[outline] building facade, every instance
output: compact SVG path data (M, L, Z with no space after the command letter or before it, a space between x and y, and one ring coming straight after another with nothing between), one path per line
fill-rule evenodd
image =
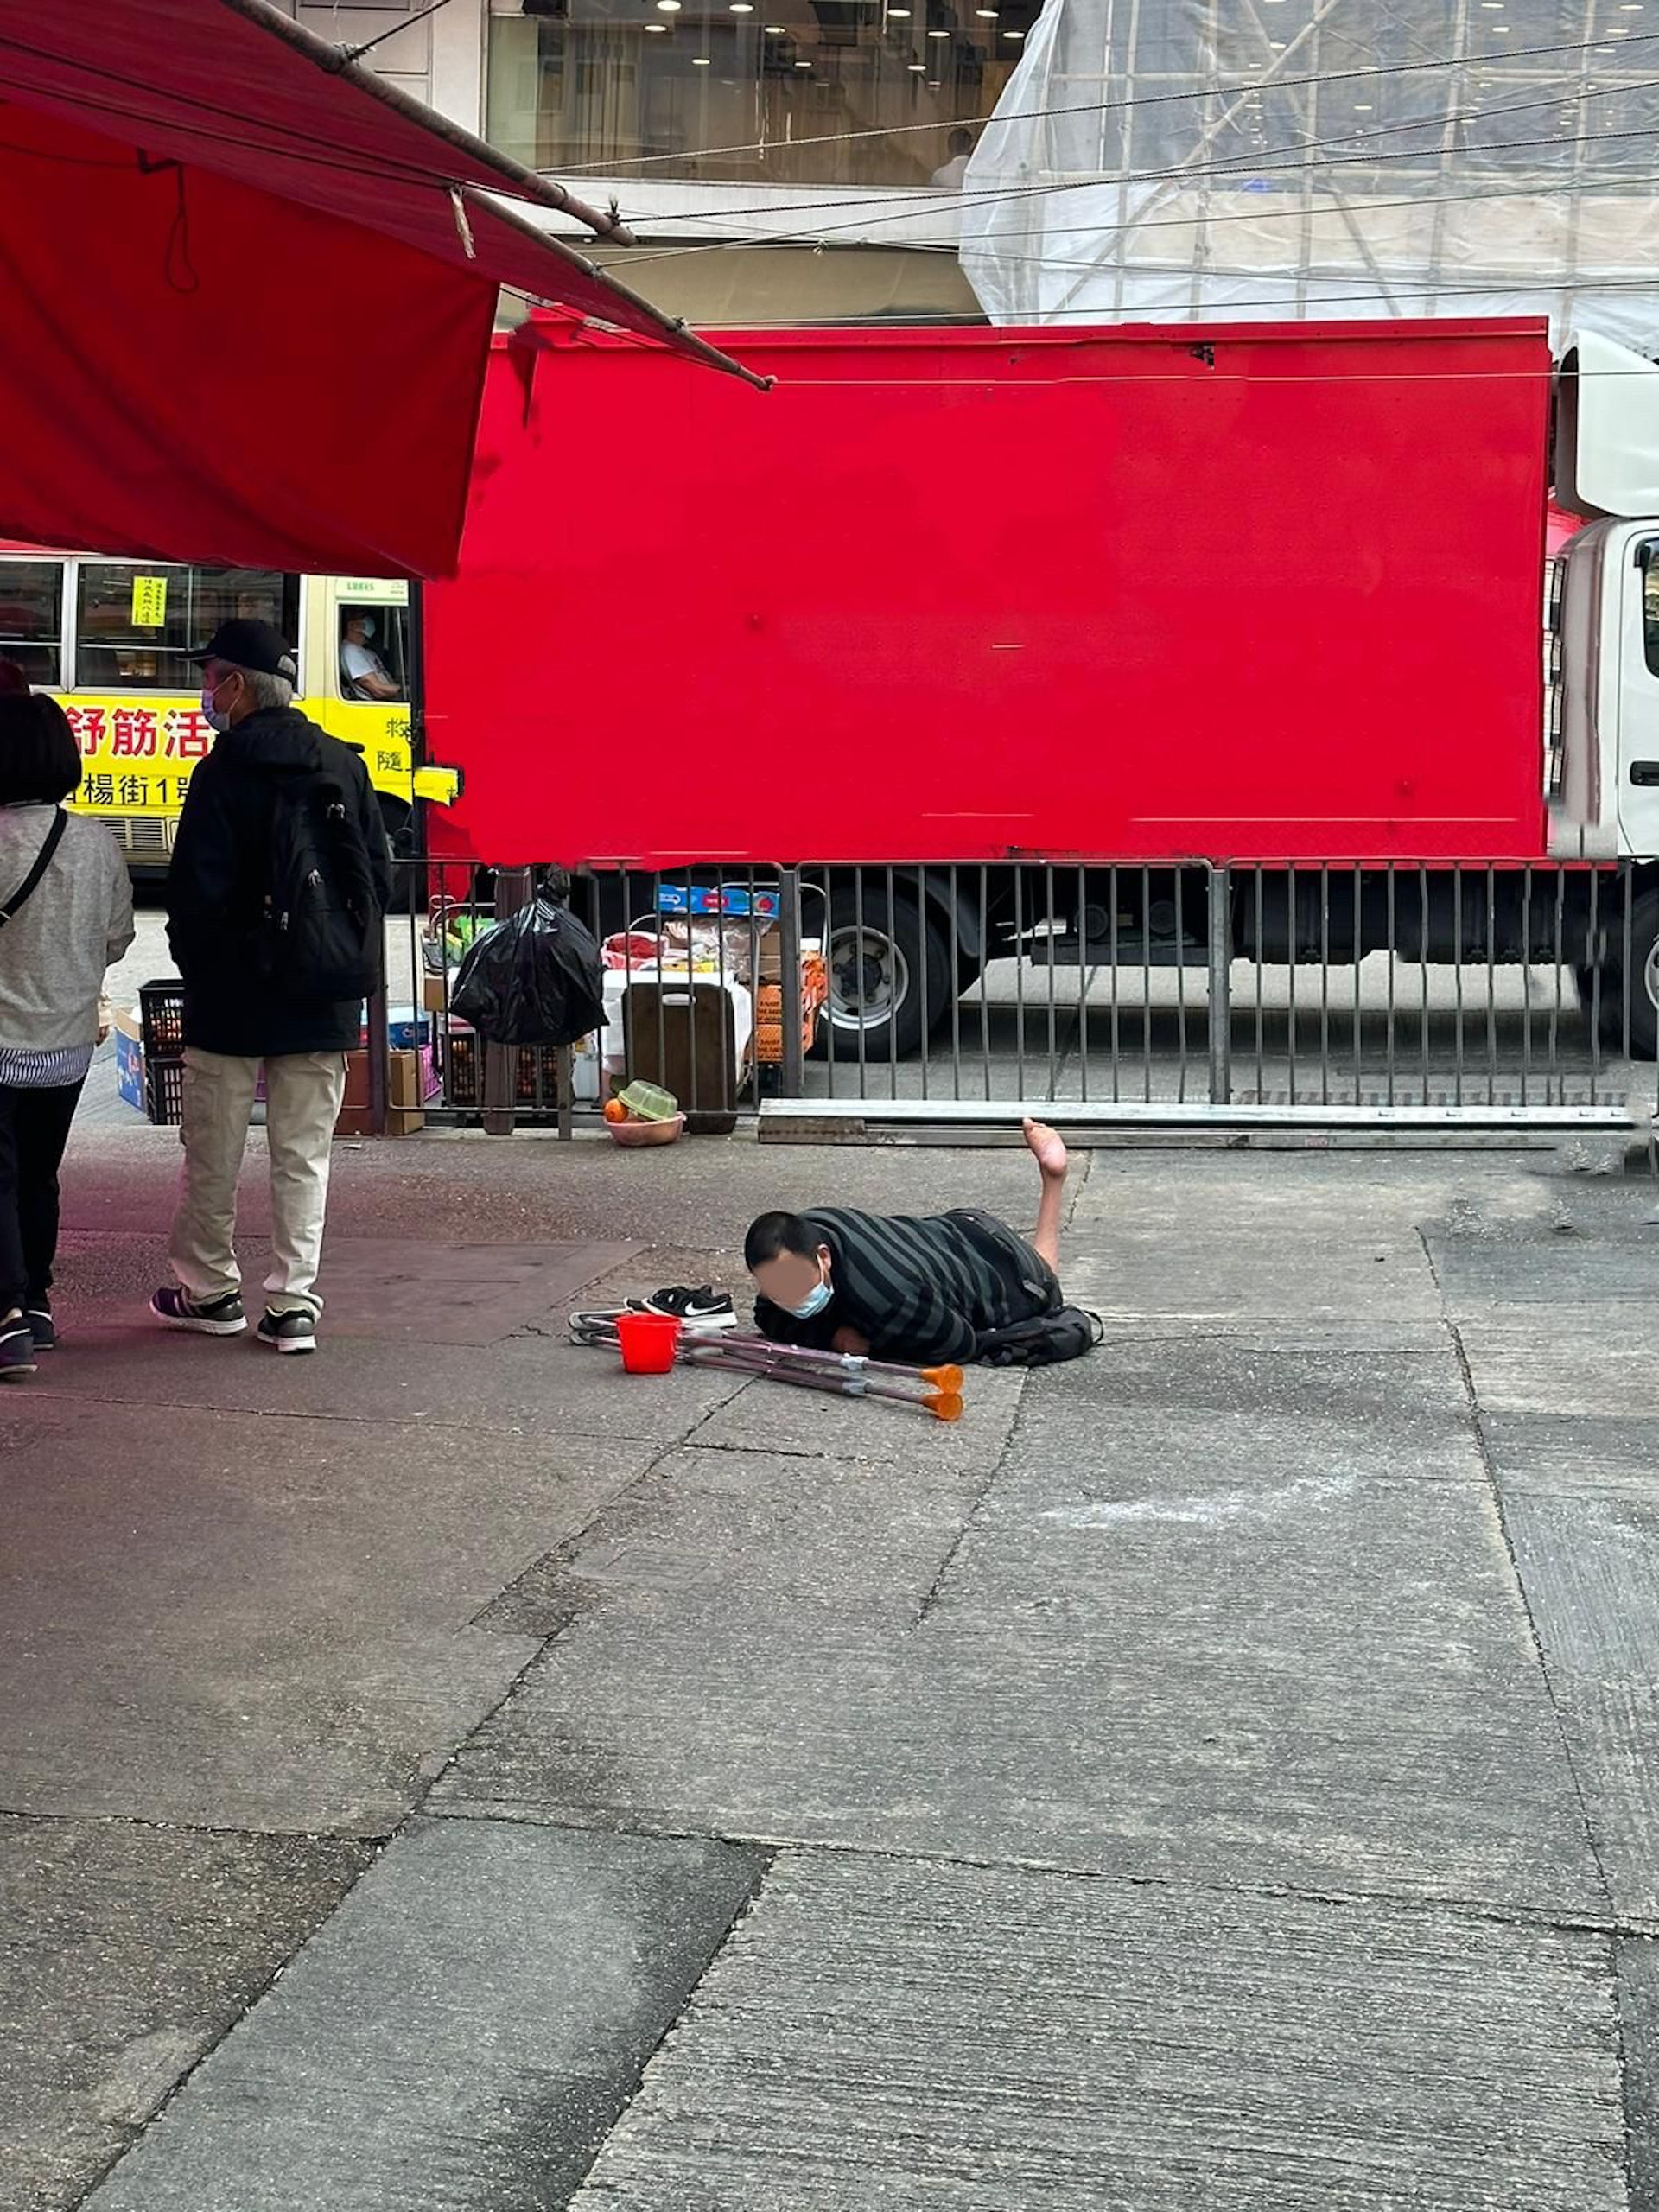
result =
M1659 351L1659 295L1650 280L1659 212L1649 149L1659 113L1659 0L451 0L422 19L419 0L292 0L300 19L327 40L372 48L375 67L500 147L600 205L615 200L642 245L616 257L637 289L708 327L844 317L957 316L1033 321L1202 315L1399 315L1548 311L1564 325L1587 302L1594 327Z

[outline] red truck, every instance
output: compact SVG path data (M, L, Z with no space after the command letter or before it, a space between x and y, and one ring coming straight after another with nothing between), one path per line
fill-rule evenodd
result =
M1610 868L1659 855L1659 371L1600 340L1583 339L1557 367L1541 321L778 332L730 340L731 351L777 381L766 394L658 354L539 321L499 346L491 365L461 574L425 598L426 715L433 753L464 769L464 797L431 830L435 856L615 865L619 912L639 898L626 871L831 862L833 1017L877 1056L912 1049L945 1011L950 982L1024 941L1053 960L1147 957L1205 959L1203 885L1212 865L1240 871L1228 925L1241 957L1350 963L1386 943L1430 961L1555 959L1599 982L1641 1051L1659 1042L1659 864L1635 873L1618 932L1597 922ZM1546 563L1551 487L1561 508L1599 519Z

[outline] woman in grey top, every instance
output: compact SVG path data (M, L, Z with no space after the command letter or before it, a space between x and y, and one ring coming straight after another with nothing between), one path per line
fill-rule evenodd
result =
M102 1031L100 1000L105 969L128 949L134 937L130 887L123 856L105 826L61 810L80 782L80 754L65 715L52 698L0 689L0 1382L33 1375L40 1352L56 1344L49 1297L59 1222L58 1173L76 1106Z

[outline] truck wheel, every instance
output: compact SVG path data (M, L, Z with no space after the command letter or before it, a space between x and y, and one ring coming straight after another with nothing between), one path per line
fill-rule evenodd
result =
M950 948L937 921L908 893L895 890L890 898L884 881L866 887L861 900L853 884L836 887L830 894L827 953L830 996L814 1053L844 1065L861 1056L869 1062L909 1057L917 1052L950 1004Z
M1625 1045L1625 1006L1629 1005L1629 1048L1634 1059L1659 1059L1659 891L1648 891L1636 899L1630 910L1630 941L1632 973L1628 983L1623 974L1623 944L1613 949L1601 964L1600 1024L1602 1041L1611 1049L1622 1052ZM1586 1018L1593 1003L1592 977L1587 972L1579 978Z

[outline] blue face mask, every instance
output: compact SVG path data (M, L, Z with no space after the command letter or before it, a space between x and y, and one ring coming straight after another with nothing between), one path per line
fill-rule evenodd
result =
M833 1295L832 1286L821 1281L805 1300L798 1305L789 1306L784 1309L797 1319L809 1319L822 1313L830 1303Z

